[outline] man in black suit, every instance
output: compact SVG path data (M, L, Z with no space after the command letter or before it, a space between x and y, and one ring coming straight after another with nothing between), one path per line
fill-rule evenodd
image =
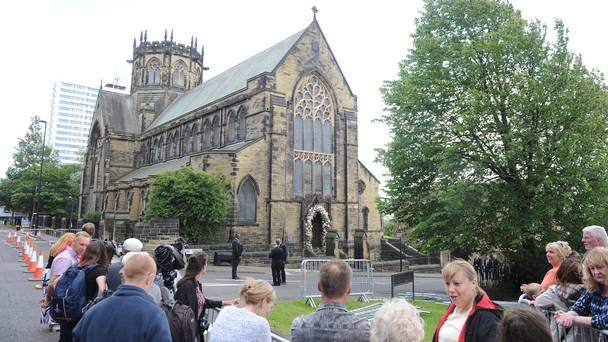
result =
M280 246L281 240L277 238L275 246L272 249L269 254L269 258L271 259L271 267L273 279L273 286L280 286L281 282L281 270L283 263L283 252Z
M287 283L286 282L285 265L287 261L288 253L286 245L284 244L282 240L279 239L278 241L280 242L279 245L283 253L283 258L281 266L281 283L283 284Z
M243 246L240 241L239 237L240 237L238 233L235 233L232 242L232 279L240 279L237 275L237 267L241 260L241 256L243 252Z

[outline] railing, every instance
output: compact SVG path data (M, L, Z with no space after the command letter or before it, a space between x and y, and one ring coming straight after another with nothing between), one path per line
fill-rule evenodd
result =
M549 322L553 341L556 342L566 341L581 342L604 342L608 341L608 330L600 330L574 323L571 327L567 328L556 323L555 318L555 311L551 310L541 310Z
M345 259L344 261L352 268L352 290L351 295L355 296L359 296L359 300L366 302L368 301L368 297L373 295L373 268L370 260L364 259ZM303 276L302 297L305 298L307 303L313 307L317 307L314 298L319 298L320 294L318 290L319 272L322 265L326 263L329 259L304 259L301 264L301 268Z
M218 314L219 314L220 310L219 308L213 308L207 311L208 317L209 326L208 330L204 334L204 341L201 342L209 341L208 340L208 331L212 330L213 326ZM282 337L276 334L271 332L271 341L276 342L290 342L289 340Z

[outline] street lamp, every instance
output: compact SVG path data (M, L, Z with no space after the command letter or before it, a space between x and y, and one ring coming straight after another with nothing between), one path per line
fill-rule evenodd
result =
M37 233L38 227L38 220L39 216L37 210L38 212L39 201L40 195L42 188L42 172L44 160L45 141L46 137L47 123L45 120L39 120L38 123L44 123L43 145L42 146L41 159L39 172L38 177L38 182L36 188L34 202L34 208L32 218L35 214L36 219L34 225L34 233Z

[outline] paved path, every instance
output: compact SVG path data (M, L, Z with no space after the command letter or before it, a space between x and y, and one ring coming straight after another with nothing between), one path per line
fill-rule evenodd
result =
M4 242L9 231L15 232L0 224L0 309L2 313L0 321L0 341L31 341L42 342L58 340L60 334L51 332L39 323L39 302L41 295L41 291L34 288L35 282L28 282L29 273L23 273L17 250ZM205 295L211 298L231 299L238 297L239 286L246 277L252 277L272 282L272 275L269 267L243 266L238 267L238 273L241 280L231 280L231 266L217 266L209 265L208 272L203 279L203 288ZM301 298L302 276L300 270L287 269L287 286L275 287L279 300ZM416 274L416 292L443 293L443 282L438 274ZM384 298L390 296L390 273L375 273L374 278L374 297ZM45 251L45 264L50 246L50 241L38 241L37 246ZM399 292L411 291L411 284L399 288Z

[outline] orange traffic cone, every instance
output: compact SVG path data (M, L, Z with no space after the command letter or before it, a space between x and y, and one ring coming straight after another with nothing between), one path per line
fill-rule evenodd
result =
M28 265L28 269L25 271L24 272L30 273L34 273L36 269L37 263L37 259L38 259L35 251L33 249L32 252L30 260Z
M23 249L21 257L22 257L22 260L25 264L29 259L29 246L26 241L25 245L24 249Z
M43 253L41 252L38 258L37 266L36 267L33 277L28 279L30 281L41 281L42 279L43 274L44 270L43 255Z
M16 241L16 245L14 246L18 249L21 249L22 248L20 236L17 236Z
M12 237L12 233L10 231L9 233L6 239L5 238L5 243L10 243L10 241Z

